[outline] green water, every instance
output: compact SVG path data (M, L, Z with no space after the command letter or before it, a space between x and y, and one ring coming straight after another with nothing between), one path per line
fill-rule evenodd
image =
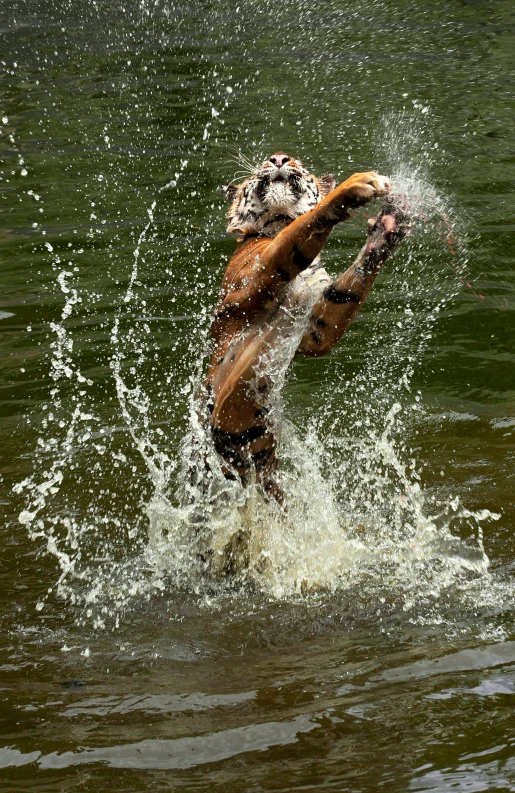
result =
M2 791L97 791L107 784L115 791L450 791L515 790L515 687L513 435L515 423L513 250L515 225L513 112L515 12L508 0L428 2L239 2L16 2L4 0L0 8L0 193L1 490L0 787ZM229 590L159 573L148 549L156 491L173 501L189 419L189 397L201 361L209 315L233 241L226 236L221 185L233 179L235 148L256 162L281 149L301 158L316 173L334 172L339 180L366 168L407 174L439 200L439 211L418 219L416 233L382 275L356 324L328 358L296 362L285 393L285 417L298 441L322 460L319 475L350 525L349 566L331 586L307 594L257 585ZM362 243L365 222L359 215L332 236L324 258L330 272L341 272ZM418 546L410 527L419 504L424 515L435 514L457 498L462 506L441 518L441 545ZM325 530L327 496L301 476L298 495L321 517L313 532ZM369 471L385 470L381 483ZM407 502L405 523L397 516Z

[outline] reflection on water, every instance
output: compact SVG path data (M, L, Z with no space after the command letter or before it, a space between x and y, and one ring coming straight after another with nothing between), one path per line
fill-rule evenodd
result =
M385 2L311 5L294 0L283 4L279 36L276 8L248 0L239 6L159 3L35 5L12 1L0 11L4 38L1 195L6 223L0 239L4 292L0 312L4 363L2 500L6 515L1 597L4 628L0 651L4 690L0 764L12 789L99 789L117 767L117 789L299 789L391 790L513 789L512 561L513 362L511 257L513 156L509 145L513 18L507 2L423 6ZM234 177L234 146L253 161L280 147L297 154L318 173L334 170L339 179L369 166L389 174L415 210L414 232L382 276L357 323L329 358L295 363L283 399L282 478L290 506L287 515L220 478L207 498L194 490L184 499L188 448L203 437L195 421L194 394L208 347L209 316L233 242L223 235L225 207L218 186ZM335 232L324 255L329 272L340 272L360 246L366 224L360 215ZM215 575L235 537L242 539L230 579Z

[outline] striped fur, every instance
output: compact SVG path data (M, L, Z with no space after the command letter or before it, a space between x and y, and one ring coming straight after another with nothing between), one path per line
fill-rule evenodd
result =
M239 477L245 486L254 476L267 493L282 503L283 496L275 480L277 437L270 397L274 387L273 362L279 350L284 348L287 362L297 353L313 356L323 355L331 349L356 316L383 263L406 233L406 216L388 201L374 223L370 225L367 241L353 266L333 282L320 263L319 255L335 225L348 217L352 209L390 191L389 180L373 172L356 174L335 188L332 176L318 179L303 168L300 162L279 152L261 165L243 184L226 189L231 202L228 230L240 234L237 248L227 267L214 311L211 332L214 348L206 379L211 431L226 477Z

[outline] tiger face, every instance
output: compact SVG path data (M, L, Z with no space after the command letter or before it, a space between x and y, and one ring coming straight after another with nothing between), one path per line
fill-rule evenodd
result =
M239 185L231 184L222 188L231 204L228 214L229 221L227 231L245 236L256 234L272 236L281 228L313 207L335 187L334 177L328 174L318 178L305 169L300 162L283 153L276 153L260 165L252 175Z

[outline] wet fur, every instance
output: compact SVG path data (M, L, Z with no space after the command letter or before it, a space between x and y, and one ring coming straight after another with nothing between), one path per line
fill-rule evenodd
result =
M223 471L228 478L240 478L245 486L255 477L267 493L282 503L283 497L274 475L277 465L277 434L270 416L270 395L273 388L273 373L266 367L278 345L285 344L299 318L305 323L289 354L324 355L334 346L356 316L383 263L398 245L407 230L405 214L390 202L385 203L377 219L370 224L367 241L352 266L333 282L321 265L319 255L335 225L349 217L351 210L391 191L388 180L374 172L355 174L337 187L331 175L318 178L307 171L299 161L280 153L271 157L240 185L230 185L224 189L230 202L228 231L239 235L238 245L225 272L211 327L214 348L205 383L206 399L213 442L222 462Z

